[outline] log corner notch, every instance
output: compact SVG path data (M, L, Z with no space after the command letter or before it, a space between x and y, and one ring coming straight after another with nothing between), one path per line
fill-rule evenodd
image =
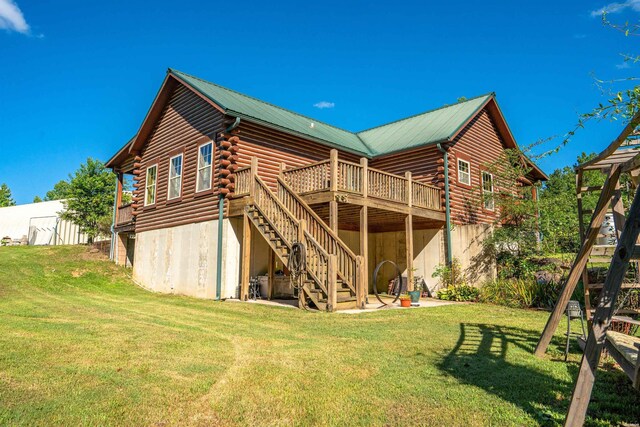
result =
M218 149L216 152L216 160L219 166L219 192L222 197L228 197L235 189L235 175L234 173L237 169L237 164L239 147L238 146L239 139L237 129L230 132L223 132L219 134Z

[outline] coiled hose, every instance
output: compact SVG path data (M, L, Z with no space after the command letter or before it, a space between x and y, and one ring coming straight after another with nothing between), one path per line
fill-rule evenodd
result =
M303 284L303 280L299 280L306 275L306 248L301 242L296 242L292 244L287 267L289 269L294 286L300 292Z

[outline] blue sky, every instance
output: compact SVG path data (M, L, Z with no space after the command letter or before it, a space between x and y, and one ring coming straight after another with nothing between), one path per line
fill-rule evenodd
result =
M17 203L28 203L78 167L89 156L105 160L135 134L164 77L169 66L352 131L361 130L456 101L461 96L471 97L493 91L519 144L526 145L546 137L563 134L575 124L578 115L605 100L594 84L594 76L611 80L635 74L635 65L623 64L621 53L640 53L636 41L604 26L594 12L608 6L612 21L640 19L640 0L594 1L395 2L383 5L376 2L244 2L184 1L124 2L0 0L0 181L9 184ZM594 123L578 135L568 147L538 163L547 172L575 161L578 152L602 150L620 131L619 123ZM313 106L325 102L329 108Z

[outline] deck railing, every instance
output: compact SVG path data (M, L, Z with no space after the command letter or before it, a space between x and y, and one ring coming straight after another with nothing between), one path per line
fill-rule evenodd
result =
M442 210L441 199L441 192L440 188L415 181L412 181L412 202L414 206L416 206L429 209Z
M351 192L361 194L363 190L363 174L362 172L363 168L360 164L343 161L337 161L337 188L342 191Z
M404 176L397 175L384 171L368 167L367 160L363 159L359 164L338 159L337 152L332 151L331 159L282 170L281 176L286 183L296 194L300 195L331 190L350 193L432 210L441 211L441 189L435 186L415 181L409 173Z
M388 173L386 172L370 168L368 169L369 181L368 196L406 204L408 202L407 193L407 188L408 182L406 178Z
M287 182L291 189L298 194L303 194L318 191L328 190L330 183L330 160L325 160L298 167L292 168L285 171Z
M133 222L133 208L132 203L128 203L117 208L117 218L116 225L119 226L128 224Z
M236 170L235 175L235 185L234 196L239 197L248 195L250 193L251 175L251 167L249 166Z

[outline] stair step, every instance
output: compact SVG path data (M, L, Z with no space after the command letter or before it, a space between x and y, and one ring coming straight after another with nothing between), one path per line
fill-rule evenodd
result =
M355 302L356 301L356 297L349 296L349 297L343 296L345 297L338 296L337 299L337 303ZM322 298L317 301L327 304L327 300L326 298Z

